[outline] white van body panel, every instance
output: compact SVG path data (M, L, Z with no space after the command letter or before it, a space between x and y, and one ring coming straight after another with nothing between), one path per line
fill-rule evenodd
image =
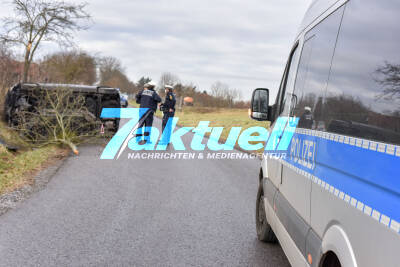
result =
M300 266L308 267L310 266L305 259L299 250L296 245L290 237L289 233L287 232L285 228L277 217L271 206L268 201L264 199L265 206L267 219L270 223L270 224L282 247L282 248L286 254L291 265L295 267Z
M370 215L367 216L365 209L352 204L352 198L345 199L345 194L341 197L341 192L324 183L317 177L313 177L284 164L280 160L267 157L264 157L261 164L264 179L269 179L290 204L321 240L321 249L323 254L329 251L334 252L343 266L399 266L397 258L390 257L387 255L398 255L400 241L399 226L391 229L387 224L384 217L377 219ZM269 201L265 201L267 218L290 262L294 266L309 266L304 256L285 227ZM346 0L316 0L311 5L304 18L294 43L299 43L298 49L303 49L304 35L328 16L349 1ZM286 88L289 92L293 92L294 88ZM321 259L315 259L318 263ZM298 57L302 54L300 50ZM298 65L296 63L296 73Z

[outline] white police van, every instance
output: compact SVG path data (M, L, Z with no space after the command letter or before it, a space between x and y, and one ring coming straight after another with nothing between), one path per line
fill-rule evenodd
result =
M251 115L253 119L271 121L271 132L259 176L260 184L257 200L256 220L258 238L263 241L272 242L278 239L293 266L400 266L400 61L400 0L377 1L373 0L317 0L312 3L305 16L289 57L276 101L273 105L269 106L269 91L265 89L256 89L253 94ZM276 155L267 157L272 152Z

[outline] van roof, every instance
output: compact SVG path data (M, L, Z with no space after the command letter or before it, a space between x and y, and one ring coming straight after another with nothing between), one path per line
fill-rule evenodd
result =
M338 4L346 2L348 0L313 0L305 14L305 15L300 26L297 36L301 34L307 27L319 18L327 11L334 6Z

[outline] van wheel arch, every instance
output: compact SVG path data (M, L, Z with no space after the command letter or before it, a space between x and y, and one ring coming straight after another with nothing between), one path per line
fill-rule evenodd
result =
M334 263L334 259L333 254L337 258L340 264L339 266L343 266L356 267L358 266L355 257L354 252L350 240L345 232L340 225L334 224L329 227L326 231L323 237L322 242L322 252L324 256L321 260L322 264L328 257L328 262L329 264L331 259ZM325 265L329 267L332 266L337 266L335 265ZM325 266L324 264L320 266Z
M329 251L323 255L320 262L319 267L340 267L342 266L339 259L336 254L332 251Z

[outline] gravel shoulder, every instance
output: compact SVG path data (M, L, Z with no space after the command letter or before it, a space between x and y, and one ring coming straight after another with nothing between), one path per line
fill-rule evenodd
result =
M17 208L19 204L26 200L35 193L40 191L44 189L51 179L57 172L60 169L67 157L63 156L62 158L57 159L53 159L50 164L46 164L47 166L42 170L31 178L33 182L32 184L26 184L19 188L11 192L0 195L0 216L4 214L11 209Z

